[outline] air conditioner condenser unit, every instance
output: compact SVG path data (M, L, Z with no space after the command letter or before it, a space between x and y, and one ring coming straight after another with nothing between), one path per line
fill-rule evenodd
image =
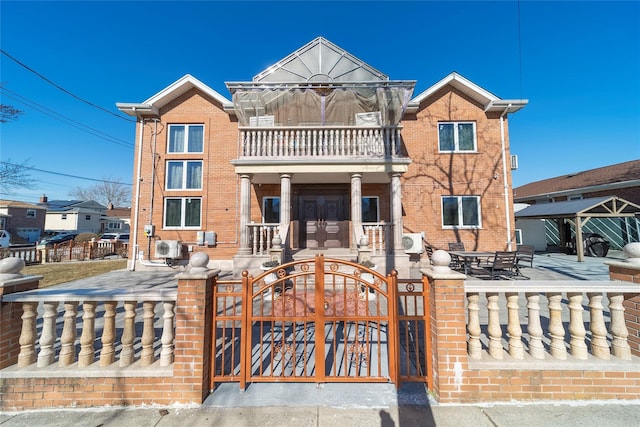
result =
M420 254L423 252L422 235L421 233L409 233L403 235L402 242L402 246L406 253L413 254Z
M166 258L177 259L181 258L182 252L182 246L180 241L176 240L159 240L155 242L155 252L156 258Z

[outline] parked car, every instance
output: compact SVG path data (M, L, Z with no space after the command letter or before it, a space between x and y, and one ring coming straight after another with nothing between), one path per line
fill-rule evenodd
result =
M78 234L74 233L62 232L50 237L43 239L39 242L38 246L53 246L53 245L73 240Z
M0 230L0 248L7 248L10 246L10 242L11 236L9 232L5 230Z
M113 242L113 243L117 242L128 243L129 241L129 233L106 233L101 236L100 237L99 241L104 242Z

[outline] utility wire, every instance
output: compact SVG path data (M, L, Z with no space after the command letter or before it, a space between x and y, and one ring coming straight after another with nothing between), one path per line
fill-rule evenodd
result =
M7 89L8 88L0 87L0 92L5 96L49 116L61 121L68 121L70 125L112 143L129 148L133 148L135 146L131 143L109 135L103 132L74 120L25 97Z
M117 184L130 186L133 184L128 183L124 183L116 181L109 181L101 179L97 179L84 177L57 172L40 169L33 167L13 163L4 161L0 161L0 163L12 166L18 166L35 171L61 176L79 179L112 184Z
M16 63L58 89L67 94L80 101L100 110L123 120L130 122L134 122L136 121L122 116L102 107L97 105L78 96L60 86L36 71L12 56L4 50L0 49L0 53L1 53Z

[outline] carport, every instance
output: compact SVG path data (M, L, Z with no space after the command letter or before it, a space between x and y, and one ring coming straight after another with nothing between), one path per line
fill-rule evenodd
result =
M640 215L640 206L615 196L600 197L550 203L534 204L515 213L515 219L536 219L555 220L558 224L561 245L565 248L567 242L563 230L563 222L566 221L575 227L576 233L576 244L577 258L579 262L583 261L584 253L582 228L592 218L611 218L632 217Z

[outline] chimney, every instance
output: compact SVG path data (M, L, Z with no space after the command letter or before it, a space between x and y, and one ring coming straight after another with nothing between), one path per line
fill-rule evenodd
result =
M40 198L40 199L39 203L43 203L43 204L48 202L48 199L46 195L44 193Z

